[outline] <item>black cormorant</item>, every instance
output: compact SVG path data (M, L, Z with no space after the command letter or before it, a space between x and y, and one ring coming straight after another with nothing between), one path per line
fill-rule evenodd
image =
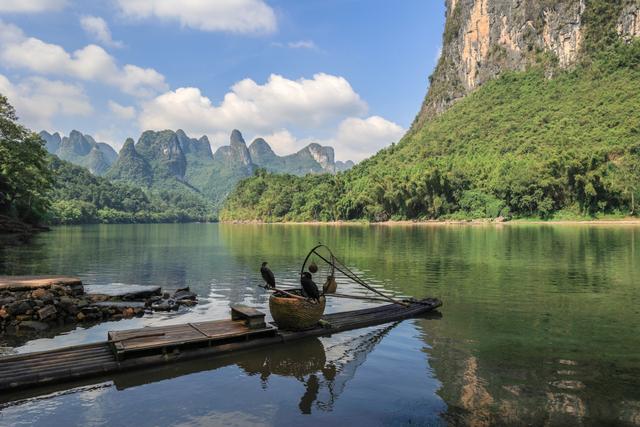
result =
M267 266L267 262L263 262L261 267L260 270L262 277L269 287L275 289L276 287L275 278L273 272Z
M319 301L320 294L317 286L312 279L312 275L308 272L303 272L301 278L301 283L303 290L307 297Z

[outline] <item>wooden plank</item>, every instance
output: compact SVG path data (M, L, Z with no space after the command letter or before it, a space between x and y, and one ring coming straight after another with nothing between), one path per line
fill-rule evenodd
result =
M247 318L264 317L265 314L254 308L239 304L231 305L232 320L235 320Z

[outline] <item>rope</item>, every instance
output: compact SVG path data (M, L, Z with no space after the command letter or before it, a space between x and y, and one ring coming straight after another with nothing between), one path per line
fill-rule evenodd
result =
M336 258L330 250L331 255L333 263L325 258L315 250L319 247L325 245L319 245L312 249L311 253L306 257L308 258L313 252L321 259L332 266L343 274L348 278L364 287L369 290L381 296L387 300L396 304L405 306L409 306L409 304L399 301L382 293L367 283L362 279L350 270L346 265ZM303 266L304 269L304 263Z

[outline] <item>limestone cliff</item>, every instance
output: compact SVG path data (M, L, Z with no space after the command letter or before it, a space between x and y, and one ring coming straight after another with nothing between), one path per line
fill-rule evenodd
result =
M430 88L420 111L412 127L420 127L423 122L445 110L456 101L487 81L506 70L523 70L535 62L550 67L568 68L579 62L587 40L595 27L612 22L616 24L615 31L627 41L640 35L640 0L446 0L446 20L441 57L433 74L430 78Z

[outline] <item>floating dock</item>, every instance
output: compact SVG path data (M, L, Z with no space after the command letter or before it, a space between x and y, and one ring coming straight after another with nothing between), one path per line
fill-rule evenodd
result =
M210 357L253 348L279 344L307 337L327 335L348 330L387 323L417 316L434 310L443 304L438 300L429 298L418 301L412 301L406 306L393 304L353 311L342 312L324 315L320 325L308 330L295 332L281 330L264 322L264 313L245 306L231 306L231 320L222 320L109 332L107 341L62 348L54 350L0 357L0 393L55 384L197 358Z

